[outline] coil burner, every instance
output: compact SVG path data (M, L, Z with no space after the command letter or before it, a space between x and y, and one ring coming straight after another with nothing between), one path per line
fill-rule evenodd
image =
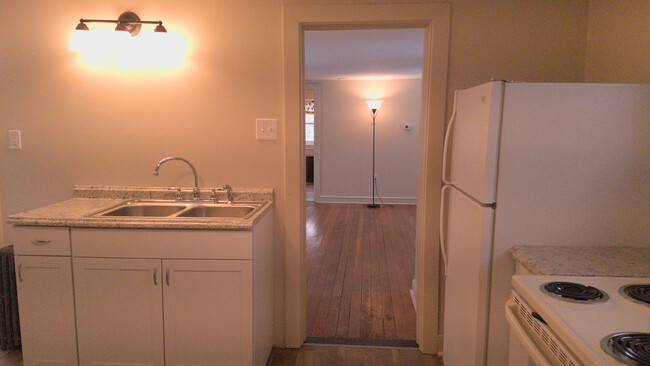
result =
M650 284L632 284L621 287L618 292L624 297L633 301L647 305L650 305Z
M541 285L540 289L544 292L550 295L570 302L583 303L594 303L603 302L609 299L608 295L602 291L594 287L588 286L582 284L570 282L550 282Z
M625 332L609 335L601 340L601 346L604 351L618 361L626 365L637 366L645 366L650 365L650 333L632 332Z

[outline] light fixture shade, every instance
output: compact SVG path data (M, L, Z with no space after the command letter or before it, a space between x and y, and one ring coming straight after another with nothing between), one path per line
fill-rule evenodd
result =
M167 31L165 27L161 24L160 24L156 26L154 30L155 33L167 33Z
M85 23L81 22L79 22L75 29L81 31L89 31L89 29L87 25Z
M129 32L129 31L124 23L118 23L115 28L115 31L118 32Z
M374 110L379 110L380 107L382 103L382 100L367 100L366 102L368 105L369 109Z

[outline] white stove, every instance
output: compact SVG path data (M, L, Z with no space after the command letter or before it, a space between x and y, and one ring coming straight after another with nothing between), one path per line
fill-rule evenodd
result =
M513 366L524 365L560 365L564 366L599 365L650 365L650 304L644 303L650 293L650 278L591 277L547 276L529 276L517 275L512 277L512 295L506 306L506 316L511 327L511 344L509 364ZM629 345L632 359L624 357L618 359L612 355L620 352L609 350L614 342L613 348L624 349L617 342ZM517 340L515 346L523 346L527 354L526 361L521 361L513 344L513 339ZM627 289L627 285L641 285Z

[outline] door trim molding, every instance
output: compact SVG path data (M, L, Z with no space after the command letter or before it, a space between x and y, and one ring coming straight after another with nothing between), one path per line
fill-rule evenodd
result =
M284 111L285 173L283 216L285 275L285 343L287 347L298 348L304 343L306 332L306 234L304 144L304 30L401 28L425 28L421 125L420 164L416 226L416 268L417 290L416 299L418 311L416 315L417 341L422 352L433 354L438 353L439 303L439 264L438 225L432 224L438 222L440 198L442 159L442 145L444 133L449 45L450 4L445 3L423 4L331 5L304 5L296 4L283 6L284 85Z

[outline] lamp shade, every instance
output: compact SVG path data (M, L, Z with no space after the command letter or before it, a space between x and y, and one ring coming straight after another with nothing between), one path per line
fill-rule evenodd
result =
M367 100L366 102L368 105L369 109L373 110L377 110L379 109L381 104L382 104L382 100Z

